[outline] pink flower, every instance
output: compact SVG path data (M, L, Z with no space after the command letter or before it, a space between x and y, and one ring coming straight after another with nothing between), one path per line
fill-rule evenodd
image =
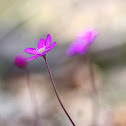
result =
M18 67L21 68L25 68L27 64L26 57L25 57L22 55L17 55L14 60L14 64Z
M41 56L45 56L45 54L51 50L56 44L56 42L53 42L51 46L50 45L51 41L51 37L49 33L46 38L46 40L45 40L42 38L39 40L37 49L33 48L26 48L24 51L27 53L34 55L35 56L33 56L26 61L28 61L32 60Z
M96 31L93 29L87 29L83 31L78 34L77 37L76 41L71 44L67 51L67 55L70 56L74 56L72 55L79 54L80 55L85 54L85 53L91 45L97 36L98 35Z

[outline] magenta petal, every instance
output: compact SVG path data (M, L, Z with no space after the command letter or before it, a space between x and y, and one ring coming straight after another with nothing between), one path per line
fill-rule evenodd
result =
M49 33L46 38L46 47L48 48L49 47L51 42L51 37Z
M38 49L42 48L43 46L44 44L45 46L45 40L41 38L38 43Z
M87 29L82 32L79 33L76 40L73 44L71 44L67 51L67 55L70 56L72 56L76 54L82 55L85 54L88 49L94 41L98 34L95 30L90 28L91 29Z
M53 42L51 46L50 46L48 50L50 51L56 44L56 42Z
M53 42L51 46L49 48L53 49L52 48L56 45L56 42Z
M66 52L67 56L71 56L75 55L78 51L78 46L79 46L76 40L75 42L73 42L67 50Z
M77 36L78 39L83 39L84 40L85 39L90 42L90 41L94 41L98 34L93 28L89 28L79 33Z
M50 45L49 50L48 48L46 52L50 51L56 44L56 42L53 42L51 46Z
M34 48L26 48L24 51L24 52L35 55L36 53L36 49Z
M32 57L27 60L28 61L32 60L39 57L41 55L36 55Z
M72 49L70 48L66 51L66 55L69 56L69 57L74 55L75 53L76 52Z

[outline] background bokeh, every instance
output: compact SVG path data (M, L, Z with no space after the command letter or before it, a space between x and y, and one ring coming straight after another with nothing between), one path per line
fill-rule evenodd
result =
M65 0L61 1L53 0L0 0L0 126L31 126L33 122L33 110L27 84L25 70L18 69L13 63L14 59L17 54L24 54L28 59L30 55L24 53L24 49L28 47L37 47L37 43L40 38L45 38L48 33L52 35L52 42L56 41L58 43L53 50L46 55L60 96L66 108L77 126L87 126L91 124L92 114L92 108L91 106L92 102L90 96L91 91L89 71L88 72L85 55L81 56L76 56L69 58L66 55L66 50L70 44L75 40L77 33L89 27L93 27L99 34L96 40L88 51L89 51L95 72L95 79L99 93L99 97L100 103L98 121L99 126L126 126L126 50L126 0ZM35 95L37 96L41 126L72 126L60 106L55 96L47 71L44 61L41 57L28 63L30 71L30 80L36 91Z

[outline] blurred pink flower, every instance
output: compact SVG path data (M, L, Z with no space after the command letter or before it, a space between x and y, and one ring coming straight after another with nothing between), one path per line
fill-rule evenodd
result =
M22 55L17 55L14 60L14 64L18 67L21 68L25 68L27 64L26 57L25 57Z
M43 56L53 48L56 44L56 42L53 42L51 46L50 45L51 41L51 37L49 33L46 38L46 40L45 40L42 38L39 40L37 49L33 48L27 48L24 50L25 52L36 56L33 56L26 61L28 61L32 60L39 57L39 56Z
M71 44L67 51L67 56L72 56L76 54L82 55L85 54L85 53L91 45L97 36L98 35L97 32L93 29L87 29L83 31L78 34L77 37L76 41Z

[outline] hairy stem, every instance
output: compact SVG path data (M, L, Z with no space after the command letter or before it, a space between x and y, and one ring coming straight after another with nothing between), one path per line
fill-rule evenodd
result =
M33 86L30 81L30 76L29 71L27 68L26 71L27 84L31 98L32 106L33 104L34 114L34 126L39 126L39 116L38 112L37 99L35 95L35 91L33 87Z
M47 68L49 74L52 84L53 87L57 98L62 108L69 119L73 126L76 126L72 120L70 116L63 105L60 99L55 85L51 74L49 66L46 59L46 56L42 57L44 58Z
M92 118L92 122L91 126L97 126L97 121L99 114L99 104L98 91L95 83L95 79L93 65L92 67L91 61L88 55L87 60L87 61L89 73L91 83L92 91L92 96L91 94L92 98L92 105L93 113Z

